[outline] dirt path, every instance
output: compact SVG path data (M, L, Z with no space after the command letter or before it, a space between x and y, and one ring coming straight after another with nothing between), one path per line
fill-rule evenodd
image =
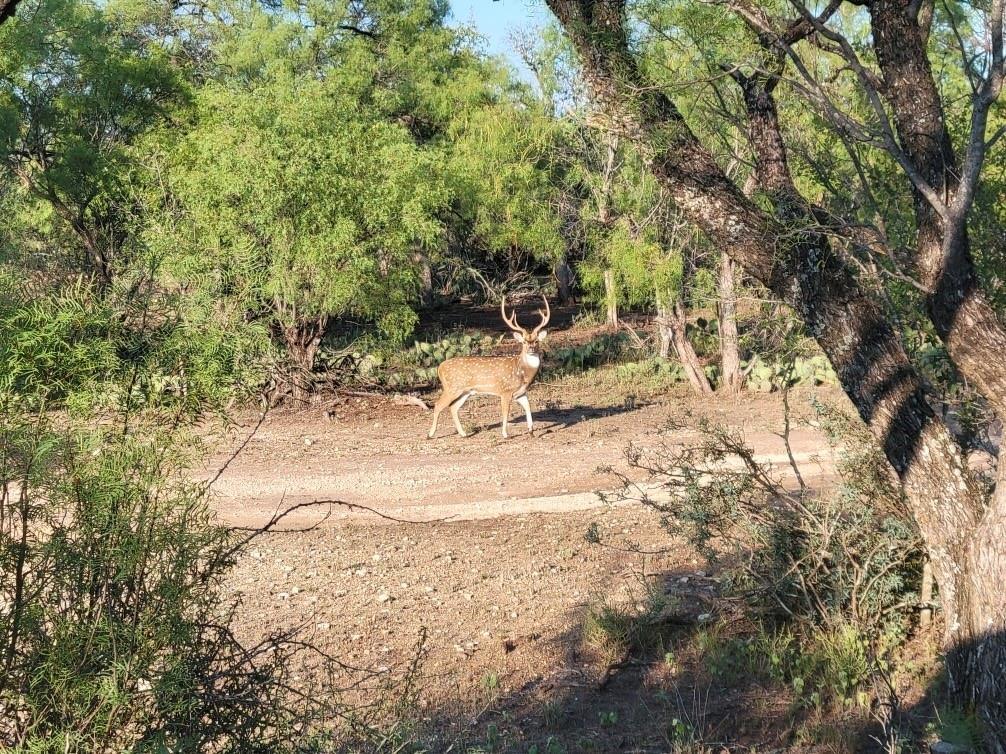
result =
M248 440L214 484L213 504L223 520L245 526L259 526L281 507L330 497L361 504L387 515L428 523L392 523L366 511L337 508L317 529L261 535L240 558L226 588L240 600L238 635L252 643L266 634L301 627L302 637L343 661L394 679L411 667L419 637L425 635L416 706L407 713L425 752L466 751L459 742L504 737L479 750L588 752L665 750L670 721L699 718L682 700L710 697L710 689L694 689L672 664L626 670L608 684L602 681L607 661L584 643L583 627L591 611L604 604L642 610L649 588L670 589L671 600L702 612L702 590L713 590L701 558L665 531L658 513L638 505L604 506L595 492L615 485L608 467L627 472L624 450L630 443L679 445L697 440L695 430L664 431L670 417L694 427L701 416L742 431L760 459L785 467L781 399L776 394L700 399L683 390L646 401L615 390L585 390L581 384L537 385L531 395L538 427L533 437L517 422L510 440L501 439L494 401L470 401L463 416L473 436L461 439L444 426L436 439L426 440L430 414L383 400L354 399L326 416L326 407L270 414L249 440L255 417L234 430L206 473L213 474ZM778 739L752 711L785 703L756 688L741 692L719 689L702 715L704 735L759 743ZM791 432L791 447L807 480L830 473L829 451L818 429L802 423ZM293 529L316 524L323 511L309 508L281 524ZM790 396L796 417L811 418L809 390ZM323 693L349 681L317 679ZM584 536L589 526L603 544L590 544ZM842 400L823 390L826 401Z
M702 400L683 391L644 403L611 403L612 396L571 395L557 386L544 386L535 390L535 433L528 435L522 421L512 425L510 440L501 438L494 400L470 401L466 409L466 425L476 433L464 439L442 424L437 438L426 440L430 414L412 406L398 406L385 401L359 398L336 408L330 420L324 408L271 414L253 434L255 419L250 418L230 436L227 449L215 458L209 468L218 470L241 441L252 437L214 485L216 508L226 521L246 526L260 525L280 508L315 500L336 499L367 506L393 518L466 520L538 512L560 512L594 508L601 503L594 492L612 487L616 481L608 469L629 472L624 453L629 443L681 445L697 440L695 430L665 430L670 417L693 427L700 415L742 431L760 460L787 466L786 447L780 436L782 410L779 396L750 394L733 399L718 398ZM810 476L829 468L828 451L819 430L802 424L791 431L791 450ZM369 511L338 508L331 513L334 520L377 518ZM302 524L320 513L303 510L287 521ZM793 400L801 414L808 416L807 401Z

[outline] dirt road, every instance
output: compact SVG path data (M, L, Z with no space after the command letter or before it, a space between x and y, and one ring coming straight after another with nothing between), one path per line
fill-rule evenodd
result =
M585 391L580 385L537 385L531 395L537 423L533 436L515 421L510 440L501 439L495 401L470 401L462 416L475 435L461 439L445 426L434 440L425 439L431 416L417 408L364 397L340 405L271 413L253 433L254 416L235 428L206 474L231 461L213 486L215 508L225 521L245 526L261 526L278 508L332 497L421 524L392 523L367 510L337 508L314 530L259 536L240 559L227 588L240 599L239 634L251 642L273 631L303 626L306 638L344 661L394 676L410 666L418 637L425 634L416 725L425 751L458 751L493 725L493 751L591 751L644 750L663 734L655 718L680 719L685 712L675 700L692 693L670 667L656 674L634 669L603 688L597 681L604 667L583 643L583 621L599 605L641 605L647 590L660 583L687 606L706 585L706 565L687 546L670 538L656 513L637 505L605 506L594 492L616 483L607 466L627 473L624 451L629 444L680 444L696 441L695 429L664 431L669 417L694 428L700 415L742 431L760 459L785 467L781 400L776 394L700 399L683 390L646 400L616 391ZM791 446L806 478L829 473L829 452L817 428L799 423L791 433ZM714 716L731 721L733 740L773 740L756 722L733 724L752 700L719 694ZM308 508L283 521L281 528L298 529L317 522L324 511ZM796 417L811 418L810 391L790 395ZM593 546L583 538L589 526L604 542ZM842 400L825 390L826 400Z
M630 443L681 445L697 440L696 430L666 430L668 418L693 426L700 415L741 431L760 459L786 469L786 447L780 436L782 410L779 396L750 394L735 398L700 399L684 391L643 403L610 404L611 396L572 395L556 386L544 386L534 391L536 410L534 434L528 434L522 421L512 424L510 440L501 438L494 400L470 401L465 412L468 425L476 434L463 439L443 424L436 438L426 439L430 415L415 406L399 406L383 400L359 398L335 408L331 418L326 418L326 407L271 414L256 431L254 416L233 431L225 450L213 460L210 469L219 469L242 441L248 443L213 485L217 508L226 521L247 526L262 524L278 509L314 500L336 499L359 504L396 518L469 520L527 513L583 510L601 505L595 491L610 488L616 481L608 469L629 473L624 453ZM796 458L810 477L829 468L828 449L819 431L803 423L793 428L789 443ZM334 520L377 518L364 509L337 508L331 513ZM319 515L318 511L304 511L289 519L301 523ZM793 401L802 417L809 416L807 401Z

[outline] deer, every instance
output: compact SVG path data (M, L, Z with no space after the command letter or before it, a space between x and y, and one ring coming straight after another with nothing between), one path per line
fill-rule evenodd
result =
M503 438L508 438L507 426L510 404L515 401L524 409L528 431L533 432L533 422L527 391L537 374L541 363L540 345L546 340L550 311L547 298L543 294L544 310L539 309L540 322L530 333L517 322L516 311L507 317L505 295L501 300L501 316L521 346L519 354L512 356L478 357L454 357L441 363L437 372L443 391L434 408L433 421L428 437L433 438L436 432L440 413L449 406L459 437L467 436L461 424L458 413L469 397L476 394L493 395L500 399Z

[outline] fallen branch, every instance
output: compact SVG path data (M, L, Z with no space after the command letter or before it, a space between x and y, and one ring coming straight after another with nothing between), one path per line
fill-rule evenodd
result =
M430 410L430 407L420 398L416 396L408 394L394 393L390 398L391 402L397 405L413 405L418 407L425 411ZM371 397L388 399L389 395L385 393L366 391L344 390L341 394L354 397Z

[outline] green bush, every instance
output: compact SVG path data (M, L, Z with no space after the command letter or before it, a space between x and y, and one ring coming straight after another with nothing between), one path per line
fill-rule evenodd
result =
M550 371L554 374L561 374L581 371L604 364L617 362L623 357L627 347L628 339L624 333L605 333L582 344L563 347L550 352L548 358Z
M307 710L287 689L288 651L282 637L273 637L256 646L243 646L228 626L237 604L223 596L222 582L245 540L214 522L203 485L192 482L188 469L202 448L185 430L192 411L190 397L137 399L136 388L157 378L149 367L163 362L157 337L132 328L83 287L32 296L12 285L0 299L0 349L7 367L0 383L0 748L17 752L278 751L290 742L290 725ZM142 338L147 348L130 350Z

